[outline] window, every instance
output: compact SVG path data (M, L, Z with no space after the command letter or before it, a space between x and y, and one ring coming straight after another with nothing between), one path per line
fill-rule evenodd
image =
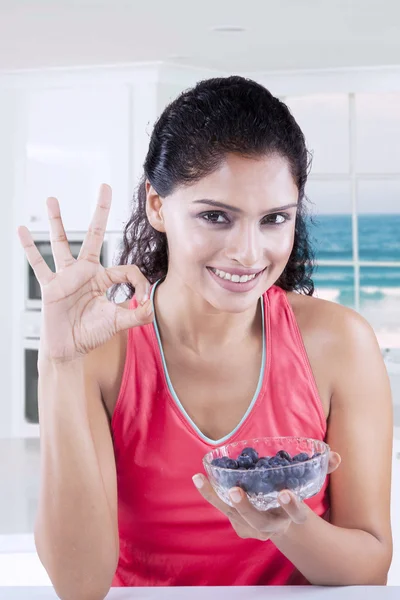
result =
M312 219L309 223L310 240L316 252L316 263L313 278L316 296L340 303L355 309L365 317L374 329L381 347L390 348L400 347L400 93L363 94L335 94L292 96L281 99L288 105L303 131L309 149L315 153L306 189L307 203Z

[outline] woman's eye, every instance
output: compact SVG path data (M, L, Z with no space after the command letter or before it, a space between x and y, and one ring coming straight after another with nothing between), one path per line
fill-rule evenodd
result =
M228 224L229 222L226 217L226 214L222 212L211 211L203 214L201 216L202 219L213 224ZM283 224L290 219L289 215L285 213L277 213L272 215L267 216L262 223L263 224L278 226ZM278 222L276 221L278 218Z
M284 224L288 219L289 221L289 216L285 214L281 213L278 213L274 214L269 216L269 217L274 220L275 220L278 216L281 220L277 222L272 222L271 224L275 225L279 225Z
M220 217L224 217L224 213L216 212L210 212L206 213L203 213L202 218L209 222L213 223L222 224L226 223L228 221L218 221L217 219Z

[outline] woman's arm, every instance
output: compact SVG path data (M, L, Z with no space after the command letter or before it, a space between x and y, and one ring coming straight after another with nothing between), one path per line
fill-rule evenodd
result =
M38 555L48 574L59 598L64 600L85 598L104 599L110 588L117 567L119 552L117 513L117 490L114 455L107 417L103 404L97 375L99 354L104 348L98 347L82 358L62 364L57 364L44 360L38 360L41 463L41 485L38 510L36 517L34 537Z
M386 369L374 331L367 321L355 312L340 306L340 319L336 322L338 329L337 345L333 356L326 356L332 365L333 389L326 441L334 451L339 453L342 459L340 466L330 477L330 496L331 500L330 523L318 516L307 506L308 518L304 524L292 523L285 534L271 538L278 548L313 585L385 585L392 557L392 541L390 519L391 464L393 436L393 423L391 389Z

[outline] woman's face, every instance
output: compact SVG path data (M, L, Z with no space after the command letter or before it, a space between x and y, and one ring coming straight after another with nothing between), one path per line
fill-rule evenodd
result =
M161 225L156 227L166 232L169 249L168 279L173 278L175 285L188 287L216 309L231 312L241 312L253 306L258 298L278 279L287 264L293 247L298 196L298 192L286 160L279 156L250 159L233 154L228 156L221 168L192 185L180 188L166 198L160 200L148 183L148 216L150 203L152 215L162 214ZM236 282L235 274L242 275L246 273L257 276L246 282Z

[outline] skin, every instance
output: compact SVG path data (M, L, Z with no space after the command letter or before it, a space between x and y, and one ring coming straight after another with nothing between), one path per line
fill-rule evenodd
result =
M288 220L267 211L298 201L298 192L285 160L279 156L250 159L230 154L219 169L194 185L179 188L167 198L161 198L147 181L146 186L148 219L154 228L167 234L169 249L169 265L167 277L156 289L154 303L166 360L173 385L185 409L201 430L214 439L219 439L234 428L246 410L251 397L248 388L235 391L258 360L261 335L261 322L258 306L259 297L276 282L286 265L293 247L296 207L285 210ZM272 538L277 546L301 571L310 582L317 584L385 584L392 554L390 511L391 456L393 427L390 384L373 329L359 313L338 304L288 291L287 296L295 314L311 365L328 425L327 442L332 450L329 463L331 508L330 522L324 521L288 490L289 505L280 500L281 508L262 513L253 507L238 487L240 498L233 509L219 499L205 476L197 473L204 485L198 490L206 500L225 514L240 537L264 540ZM111 418L121 380L126 346L126 334L121 334L105 352L99 379L106 407ZM251 292L238 294L225 290L215 283L206 266L225 267L267 268ZM204 198L225 202L242 212L193 203ZM208 224L204 213L214 213L207 217L224 225ZM238 374L231 387L227 387L231 372ZM227 363L229 372L221 374L221 365ZM213 404L205 405L211 388ZM206 390L208 379L213 386ZM237 372L243 362L242 375ZM224 386L219 385L224 374Z
M287 264L293 247L298 199L298 191L286 160L278 155L259 159L248 159L230 154L221 168L189 187L181 188L163 200L147 180L146 185L148 218L154 228L167 234L170 261L166 279L158 288L156 311L161 313L164 326L164 342L171 346L180 345L200 356L208 355L214 349L241 343L254 334L254 324L257 318L258 299L279 277ZM283 508L263 514L253 507L239 488L232 489L230 494L237 494L242 512L247 514L248 519L219 499L207 478L198 473L193 479L205 499L227 515L236 531L242 536L268 539L253 525L260 523L277 533L286 531L292 519L300 523L304 518L303 502L295 501L295 495L289 490L290 506L281 502ZM247 293L237 294L223 289L211 278L206 266L219 267L228 272L230 267L265 269L254 289ZM241 211L228 210L196 202L203 199L211 199L230 205ZM333 472L340 464L340 456L334 451L331 455L329 472ZM269 211L290 204L296 205L277 214ZM280 498L286 498L282 491Z
M288 217L266 215L271 209L293 203L297 204L298 194L286 160L280 157L251 160L230 154L220 169L190 187L180 188L165 199L160 198L150 184L146 182L147 200L147 217L154 228L167 234L169 253L169 269L165 280L158 288L156 308L162 306L162 317L168 328L167 337L200 355L213 348L240 343L252 332L259 298L279 277L288 261L294 241L296 206L285 211ZM238 294L222 289L207 272L206 267L235 267L267 269L258 280L258 284L251 292ZM225 211L218 216L222 209L194 202L200 199L220 200L244 212Z

